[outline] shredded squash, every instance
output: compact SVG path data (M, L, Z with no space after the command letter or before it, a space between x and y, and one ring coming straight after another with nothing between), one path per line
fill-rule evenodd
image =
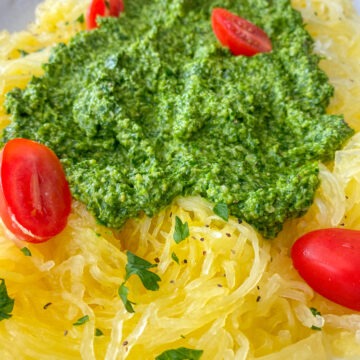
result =
M2 225L0 229L0 278L5 279L9 296L16 300L11 319L0 321L0 359L153 359L166 350L182 347L203 350L202 359L259 359L263 360L292 359L327 359L333 358L360 359L360 315L335 304L314 293L293 268L289 253L292 243L301 235L311 230L332 226L360 229L360 133L356 133L344 149L337 152L334 163L320 166L321 184L312 207L304 217L286 222L284 229L274 241L265 241L249 226L232 217L227 223L213 213L213 205L198 197L181 198L152 218L144 217L128 221L123 229L116 233L98 225L82 204L74 202L68 225L61 234L44 244L36 245L22 243L13 238ZM315 39L315 51L324 57L321 64L335 87L335 95L328 109L329 113L343 113L346 120L356 131L360 131L360 17L356 15L350 0L294 0L292 5L302 13L308 30ZM47 0L37 8L36 20L27 31L12 34L0 32L0 129L10 121L2 105L6 92L15 87L24 87L32 76L42 74L41 64L48 58L50 47L61 41L66 42L76 32L85 27L78 17L85 12L88 5L88 0ZM127 250L157 265L155 272L161 277L159 291L146 291L137 277L131 277L127 282L130 300L134 303L135 313L127 312L118 294L119 286L124 282ZM176 215L189 225L190 237L177 244L173 238ZM80 325L73 325L85 315L89 320ZM26 245L32 256L25 256L21 249ZM314 316L310 308L316 308L322 314Z

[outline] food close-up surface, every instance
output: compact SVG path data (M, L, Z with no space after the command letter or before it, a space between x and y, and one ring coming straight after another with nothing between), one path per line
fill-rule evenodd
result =
M265 360L286 359L360 359L360 88L360 2L348 0L152 0L46 0L27 2L6 0L0 8L0 359L258 359Z

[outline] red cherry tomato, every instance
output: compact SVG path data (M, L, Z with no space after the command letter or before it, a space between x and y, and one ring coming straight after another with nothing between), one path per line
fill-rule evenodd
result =
M0 215L6 227L20 239L35 243L42 242L58 234L66 225L71 206L71 195L61 163L52 150L44 145L25 139L13 139L6 143L0 153Z
M124 5L123 0L92 0L88 9L86 17L86 29L90 30L98 27L96 20L98 16L105 17L110 16L117 17L124 9Z
M360 231L334 228L332 229L323 229L310 232L299 238L292 247L291 254L294 266L297 270L302 278L318 293L334 302L354 310L360 311Z
M266 52L270 52L272 49L271 41L264 31L250 22L222 8L214 8L211 17L212 27L216 36L222 45L229 48L234 55L241 55L252 56L258 53Z

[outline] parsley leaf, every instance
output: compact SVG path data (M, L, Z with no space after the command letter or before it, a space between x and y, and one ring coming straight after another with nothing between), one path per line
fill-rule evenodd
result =
M318 316L317 315L321 316L321 314L316 308L312 307L311 306L310 310L314 317Z
M173 236L174 239L177 244L186 239L189 235L189 229L188 224L187 222L183 223L182 223L181 219L177 216L175 218L175 228Z
M1 280L0 287L0 321L5 319L9 319L12 315L11 313L13 309L14 305L14 299L10 298L8 295L6 286L5 281L4 279L0 279Z
M178 264L179 264L179 259L175 253L173 251L171 255L171 256L174 261Z
M89 321L89 317L90 316L86 315L80 318L74 323L73 324L74 326L78 326L82 325L87 322Z
M320 317L321 315L321 314L316 308L312 307L311 306L310 310L313 316L316 317ZM311 328L313 330L320 330L321 332L322 328L321 327L314 325L312 325Z
M320 331L323 329L317 326L313 325L311 327L312 330L316 330Z
M157 266L157 264L152 264L146 260L139 257L127 250L127 258L128 262L125 269L126 271L125 281L128 280L131 275L137 275L146 289L154 291L159 289L158 281L161 281L160 277L156 274L148 270L149 269Z
M213 209L214 213L224 220L227 221L228 221L229 217L229 212L227 204L225 203L220 202L215 205Z
M98 336L96 337L104 335L101 329L97 328L95 330L95 336Z
M82 14L75 20L80 23L81 23L81 24L85 22L84 14Z
M128 294L129 290L128 289L125 285L125 283L122 283L119 288L118 291L118 293L121 299L125 306L125 308L129 313L133 313L135 312L132 305L135 305L135 303L128 300Z
M24 57L28 55L29 53L27 51L20 49L18 49L19 54L20 52L21 57Z
M161 279L158 275L148 270L149 269L157 266L157 264L152 264L146 260L139 257L127 250L127 263L125 268L126 272L124 282L119 286L118 293L128 312L135 313L132 305L136 304L128 300L128 293L129 291L125 284L131 275L137 275L140 279L143 285L146 289L154 291L159 289L159 285L158 283Z
M25 256L32 256L32 254L30 250L26 247L22 247L24 248L20 249L23 253Z
M182 347L181 348L169 350L166 351L156 357L155 360L199 360L203 352L202 350L195 350Z

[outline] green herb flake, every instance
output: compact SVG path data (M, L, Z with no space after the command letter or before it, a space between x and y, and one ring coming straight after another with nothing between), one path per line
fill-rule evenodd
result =
M10 298L7 292L6 284L4 279L0 279L1 280L0 287L0 321L5 319L9 319L12 315L11 313L13 309L14 305L14 299Z
M24 57L28 55L29 53L27 51L20 49L18 49L19 54L20 52L21 57Z
M97 336L103 336L104 335L101 329L97 328L95 330L95 336L99 337Z
M183 223L179 217L177 215L175 218L175 227L173 237L175 241L177 244L184 240L190 235L189 230L188 224L187 222Z
M22 247L24 248L20 249L22 253L26 256L32 256L32 254L30 250L26 247Z
M78 22L82 24L85 22L84 14L82 14L75 20Z
M135 303L128 300L128 294L129 290L128 289L125 285L125 283L122 283L119 288L118 291L118 293L124 305L126 310L130 313L134 313L135 312L133 306L131 305L135 305Z
M204 352L201 350L197 350L180 347L182 348L168 350L164 352L155 358L157 360L199 360Z
M225 203L220 202L215 205L213 209L214 213L224 220L227 221L228 221L229 217L229 210L227 204Z
M88 315L86 315L80 318L74 323L72 324L75 326L79 326L84 324L90 320Z
M315 308L314 307L310 307L310 310L312 314L315 318L317 317L321 317L321 313ZM321 331L322 329L321 327L314 325L312 325L311 328L313 330Z
M178 265L179 263L179 259L175 253L173 252L172 252L171 257Z
M323 329L314 325L312 325L311 328L313 330L321 331Z
M128 280L131 275L137 275L146 289L154 291L159 289L159 285L158 282L162 280L158 275L148 270L148 269L153 268L157 266L157 264L152 264L146 260L139 257L127 250L127 259L128 261L125 268L126 272L125 281Z
M310 310L314 317L319 316L321 316L321 314L316 308L312 307L311 306Z

